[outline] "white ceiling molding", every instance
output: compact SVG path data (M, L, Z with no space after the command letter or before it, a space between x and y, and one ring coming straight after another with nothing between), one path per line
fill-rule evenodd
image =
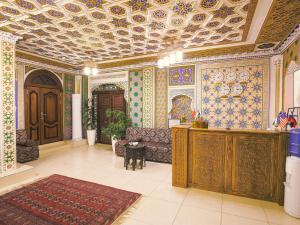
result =
M232 54L217 56L202 57L198 58L185 59L182 63L176 65L184 64L201 62L205 62L223 60L237 59L252 58L261 58L270 57L275 54L273 50L269 51L263 51L246 53L238 54ZM157 66L157 62L146 62L148 63L143 63L125 66L111 68L103 69L99 69L99 73L105 74L106 73L111 73L112 71L116 72L117 71L128 70L140 68L148 66Z
M28 64L35 67L47 69L55 71L55 72L66 73L77 75L81 75L81 71L79 70L66 69L61 67L50 65L34 61L18 57L16 57L16 61L17 63Z
M281 45L279 46L278 47L276 51L280 53L279 54L283 53L291 44L299 38L300 38L300 24L297 25L297 26L287 38L287 39L283 41Z
M17 40L22 39L22 37L11 34L13 33L5 32L0 30L0 40L8 42L15 44Z
M185 59L181 64L204 62L223 60L239 59L252 58L264 58L282 54L293 42L299 38L300 38L300 24L299 24L281 45L274 50L262 50L255 52L251 52L236 54L231 54L216 56L203 57L197 58ZM154 62L148 62L144 63L125 66L110 68L104 69L100 69L99 72L102 73L108 73L112 71L128 70L133 69L139 68L147 66L157 66L157 62L152 61Z
M99 74L95 76L89 76L89 85L90 87L94 87L100 84L110 83L123 82L127 82L128 80L128 74L129 72L125 70L126 71L111 72L108 74Z
M247 42L251 43L255 43L256 40L262 27L267 16L269 11L271 7L273 0L259 0L257 4L255 12L252 20L247 38Z

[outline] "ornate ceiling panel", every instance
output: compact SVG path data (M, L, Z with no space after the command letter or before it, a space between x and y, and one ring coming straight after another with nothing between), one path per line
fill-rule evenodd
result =
M245 40L256 4L257 0L123 0L1 0L0 5L0 29L7 30L23 37L17 44L18 49L68 62L74 64L78 64L91 59L98 61L124 58L139 55L157 53L170 47L170 40L186 49L198 47L240 42Z

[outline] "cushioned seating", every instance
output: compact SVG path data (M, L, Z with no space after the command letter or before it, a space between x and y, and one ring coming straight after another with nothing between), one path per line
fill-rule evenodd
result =
M36 142L27 138L26 130L22 129L23 130L17 130L16 133L16 142L17 158L17 162L22 163L23 163L34 160L38 158L39 158L39 148Z
M126 138L117 142L116 145L116 154L119 156L123 156L124 149L124 145L131 141L137 141L142 143L145 145L146 153L146 160L153 161L171 163L172 161L172 156L171 133L171 129L163 129L141 128L134 128L132 127L127 129L126 134Z

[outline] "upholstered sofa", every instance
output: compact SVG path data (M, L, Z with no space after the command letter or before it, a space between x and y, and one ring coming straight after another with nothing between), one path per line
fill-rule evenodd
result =
M28 139L26 132L26 130L22 129L16 131L16 142L17 158L17 162L23 163L34 160L38 158L39 158L39 149L38 145L35 141Z
M121 140L116 143L115 149L117 156L123 156L124 150L124 145L131 141L137 141L142 143L145 145L146 153L146 160L159 162L172 163L172 152L171 133L171 129L163 129L141 128L137 128L131 127L126 129L126 136L124 140Z

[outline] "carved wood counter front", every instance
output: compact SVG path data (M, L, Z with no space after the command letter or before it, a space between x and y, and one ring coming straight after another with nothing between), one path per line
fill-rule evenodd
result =
M184 187L194 187L206 190L232 194L248 197L283 203L283 198L284 188L283 183L285 179L285 161L287 150L289 133L284 132L261 130L237 130L215 129L205 129L191 128L185 124L184 126L177 126L172 128L172 178L173 186Z

